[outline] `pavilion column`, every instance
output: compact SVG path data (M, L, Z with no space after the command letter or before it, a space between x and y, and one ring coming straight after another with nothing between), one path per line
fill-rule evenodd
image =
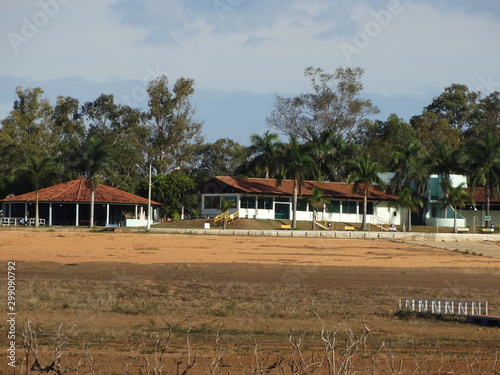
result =
M25 203L24 206L24 219L27 219L28 215L28 203Z
M78 228L79 224L79 205L80 204L76 203L76 207L75 222L76 220L75 224Z
M53 212L52 208L52 204L50 201L49 206L49 224L47 225L52 226L52 212Z
M137 221L138 217L138 206L136 203L135 208L135 218Z
M106 206L106 226L110 225L109 224L109 220L110 208L109 202Z

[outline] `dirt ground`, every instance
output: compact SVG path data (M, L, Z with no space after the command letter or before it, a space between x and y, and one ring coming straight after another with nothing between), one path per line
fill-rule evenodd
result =
M416 297L490 300L493 312L500 312L500 246L496 243L404 243L381 240L357 240L351 239L200 236L130 233L0 231L0 263L16 262L20 316L29 314L43 329L50 330L54 318L66 324L78 319L78 337L85 337L91 344L95 358L105 363L114 356L122 361L125 355L119 343L126 342L132 332L152 333L151 329L165 323L166 318L181 321L188 313L195 332L193 340L205 344L213 341L213 332L223 328L225 345L257 331L259 343L270 348L286 347L291 327L318 335L318 314L334 327L341 320L359 329L365 321L369 323L374 342L381 342L389 337L401 356L417 347L421 353L433 353L434 342L439 342L450 366L463 358L462 347L464 341L491 358L499 351L500 335L498 328L478 327L458 322L436 321L425 323L418 320L400 320L394 316L398 297ZM94 313L87 300L92 294L101 296ZM200 355L199 373L207 373L212 354L203 368ZM35 292L22 291L27 284L34 285ZM5 358L0 358L0 369L5 369ZM408 369L415 365L409 358ZM1 331L6 330L6 324L0 324ZM101 373L125 373L118 370ZM231 360L227 349L225 360ZM121 348L111 353L110 347Z
M0 260L22 262L89 263L87 262L109 263L163 264L168 263L239 263L363 267L430 268L440 267L453 268L491 268L500 269L500 259L487 256L472 256L446 249L431 247L429 243L423 244L414 243L410 244L378 240L366 240L323 238L228 237L148 234L129 233L47 232L6 231L0 233ZM486 246L492 249L500 249L500 245L466 242L467 250L480 252ZM459 246L454 243L436 243L436 246L447 246L450 250Z

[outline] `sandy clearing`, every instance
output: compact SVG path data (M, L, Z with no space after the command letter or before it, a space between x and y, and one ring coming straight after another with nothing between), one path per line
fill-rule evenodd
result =
M118 233L59 232L46 232L6 231L0 233L0 261L46 261L64 264L91 262L128 262L140 264L183 263L248 263L329 266L349 266L419 268L439 267L476 268L500 268L500 259L468 255L447 250L413 243L408 244L379 240L366 240L323 238L292 238L201 236L160 234Z

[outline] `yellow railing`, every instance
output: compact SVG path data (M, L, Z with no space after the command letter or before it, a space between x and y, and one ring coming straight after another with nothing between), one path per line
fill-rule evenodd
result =
M239 218L239 211L237 211L231 214L227 211L217 215L214 219L214 226L218 225L219 223L223 224L225 220L226 224L230 224L235 221Z

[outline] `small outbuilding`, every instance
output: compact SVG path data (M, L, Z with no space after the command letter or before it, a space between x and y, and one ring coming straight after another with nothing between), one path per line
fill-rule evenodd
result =
M80 178L67 182L38 190L39 214L40 223L46 225L88 226L90 222L90 213L91 191L85 178ZM120 226L137 226L146 225L148 199L105 185L101 184L95 192L94 203L94 225L101 226L115 225ZM3 213L2 224L34 223L35 213L36 191L11 197L1 200ZM162 204L151 200L151 205L153 213L152 222L157 219L157 211Z

